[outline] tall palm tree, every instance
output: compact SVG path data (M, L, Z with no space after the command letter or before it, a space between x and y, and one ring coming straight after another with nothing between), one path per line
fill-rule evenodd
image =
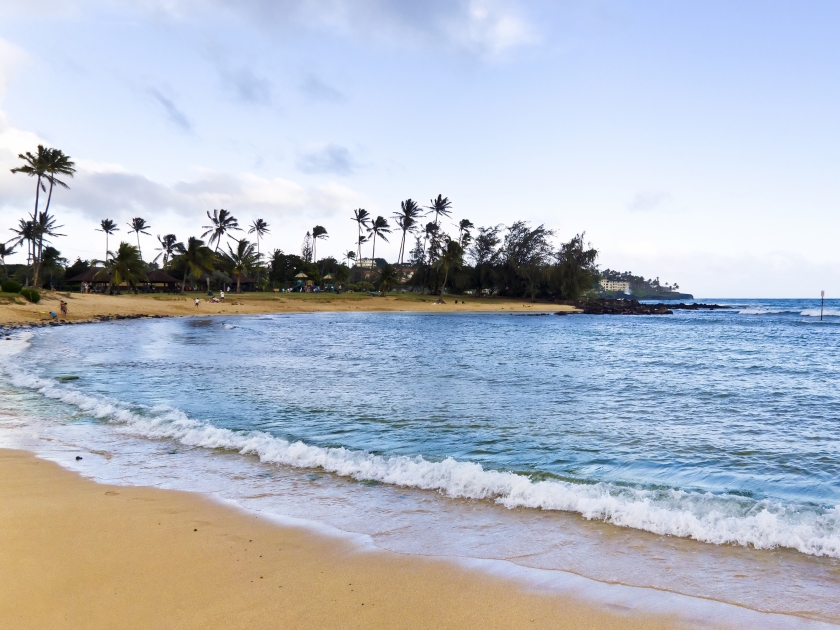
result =
M13 248L25 242L27 245L27 267L32 262L32 247L35 240L35 221L26 219L20 219L17 228L9 228L16 236L9 241L14 243Z
M436 214L434 224L438 226L439 216L451 217L451 201L439 194L437 198L430 201L432 205L427 208Z
M349 267L351 261L355 261L356 257L356 252L352 251L347 251L344 256L347 266Z
M153 260L154 263L163 256L162 267L166 268L170 259L177 251L178 240L175 234L168 234L162 237L158 234L157 238L161 247L155 249L160 252Z
M257 257L260 262L261 260L260 245L260 239L266 234L270 233L269 224L262 219L257 218L253 221L248 231L249 235L252 233L256 235L257 243ZM257 286L260 286L260 279L259 277L260 267L257 267Z
M2 261L4 268L4 274L8 279L8 272L5 259L7 256L11 256L14 252L15 246L9 247L7 243L0 243L0 259Z
M462 265L464 250L458 242L445 237L447 241L445 250L435 264L438 269L443 269L445 273L443 283L441 287L441 295L444 292L450 270L460 269Z
M138 251L142 259L142 251L140 246L139 235L142 233L147 235L151 235L147 230L151 228L144 219L139 217L135 217L128 224L132 231L136 232L138 246L137 247Z
M388 243L388 239L385 235L391 232L390 226L385 218L381 216L377 216L377 218L371 222L371 225L367 228L369 233L373 235L373 241L372 258L375 266L375 246L377 235L382 240Z
M103 231L106 235L106 256L105 258L107 261L109 250L108 244L109 236L119 230L116 223L110 219L103 219L100 223L100 228L96 231Z
M95 263L102 262L105 268L98 272L95 277L100 277L106 274L110 275L107 293L111 294L114 285L118 286L124 282L128 283L135 293L138 293L137 284L146 280L145 271L145 265L139 253L139 248L125 242L121 242L116 252L109 252L111 258L106 261L92 261Z
M222 257L223 261L229 269L232 274L237 276L237 287L236 292L241 294L241 276L251 271L258 262L258 258L253 244L244 239L238 239L235 251L228 243L228 252L223 252Z
M422 215L422 210L418 204L410 198L401 203L401 212L394 215L397 224L402 232L402 236L398 258L400 266L402 265L404 254L405 241L407 232L413 232L416 227L417 221Z
M370 220L370 214L364 209L359 208L353 211L354 215L353 220L357 222L358 226L357 256L360 261L362 257L361 252L361 244L363 243L362 236L362 226L367 227Z
M44 211L39 214L38 221L41 225L38 236L37 249L34 256L34 275L33 284L37 289L39 285L41 262L45 235L49 233L44 226L50 222L49 211L53 190L56 184L68 190L69 186L63 181L58 176L73 177L75 172L75 163L59 149L48 148L44 150L43 158L44 176L49 183L48 196ZM52 232L53 237L59 235Z
M18 154L18 158L24 161L24 166L12 168L11 173L21 173L36 178L36 190L35 205L32 217L33 223L37 218L39 207L39 196L41 191L46 192L46 187L42 180L46 177L48 155L49 149L39 144L35 155L29 152Z
M215 250L218 254L221 238L227 233L235 230L242 231L238 224L238 220L226 209L214 210L212 216L208 210L206 213L212 224L208 226L201 226L208 231L201 234L202 238L209 236L209 245L212 247L215 241Z
M189 237L186 247L183 243L177 243L175 246L176 255L172 258L173 266L182 267L184 271L182 283L182 294L185 290L185 285L188 273L192 272L196 276L200 276L202 273L212 271L214 267L216 256L213 250L205 246L203 240L193 237Z
M317 257L316 253L317 241L329 238L327 231L323 226L317 225L312 229L313 249L313 262L317 262Z

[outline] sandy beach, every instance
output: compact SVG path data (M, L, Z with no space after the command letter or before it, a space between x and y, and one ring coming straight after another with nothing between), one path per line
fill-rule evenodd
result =
M147 488L100 485L23 451L0 450L0 537L3 541L0 557L0 617L7 629L200 628L464 628L645 629L678 627L672 620L597 610L593 606L555 595L526 592L516 583L483 575L446 562L377 551L360 551L346 541L318 536L304 529L276 526L265 519L214 503L201 495Z
M537 303L505 298L474 298L446 295L440 304L436 296L404 294L375 297L361 293L329 294L277 294L269 293L229 294L225 302L213 303L207 301L207 296L199 293L182 295L156 294L127 294L110 296L106 295L57 292L44 292L39 304L32 304L19 297L0 296L0 325L24 325L51 322L50 312L60 313L59 303L62 299L68 303L68 315L59 317L61 321L75 322L90 321L103 317L132 316L165 316L224 315L312 312L489 312L574 312L572 306L546 303ZM194 303L196 296L201 300L197 308Z

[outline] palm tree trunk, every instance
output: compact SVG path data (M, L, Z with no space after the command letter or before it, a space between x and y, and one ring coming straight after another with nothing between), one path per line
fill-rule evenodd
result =
M372 255L372 260L374 263L375 266L375 246L376 236L376 232L374 232L373 244Z
M449 267L447 266L446 270L443 284L441 290L441 296L443 295L448 277Z
M237 294L240 294L241 292L240 284L241 280L241 274L237 275Z
M406 230L404 229L400 248L399 259L399 265L402 266L402 262L404 253L404 248L406 236Z
M37 220L39 201L39 196L41 185L41 176L39 175L36 181L36 194L35 207L33 217L33 223Z
M185 270L182 283L182 288L181 293L183 294L185 291L185 285L189 268L188 264L185 269Z
M139 254L142 261L142 251L140 246L139 235L139 230L137 233L138 251Z
M362 257L361 254L361 222L358 222L358 228L357 251L357 257L360 262Z

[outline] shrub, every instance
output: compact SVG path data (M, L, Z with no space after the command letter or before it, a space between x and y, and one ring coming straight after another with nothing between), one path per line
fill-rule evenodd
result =
M40 299L40 295L36 290L24 288L19 291L22 296L30 302L35 304L39 303Z
M365 281L361 281L357 283L348 286L349 289L354 291L369 292L375 291L375 287L372 283Z
M0 285L0 289L6 293L19 293L21 290L21 285L16 282L12 280L6 280Z

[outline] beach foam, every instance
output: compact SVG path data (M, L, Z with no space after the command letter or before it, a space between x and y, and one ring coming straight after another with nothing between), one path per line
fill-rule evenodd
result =
M453 498L492 500L508 508L527 508L575 512L586 518L665 535L686 537L709 543L749 545L758 548L788 547L807 554L840 558L840 507L823 508L736 496L668 489L647 489L606 483L580 484L559 480L534 481L529 476L485 468L476 463L458 461L450 457L434 462L419 456L386 456L344 448L327 448L287 440L259 431L237 432L188 417L182 411L168 407L130 407L120 402L89 395L68 384L45 380L7 364L6 370L14 384L74 406L84 413L112 424L118 431L149 439L169 439L184 446L228 450L259 457L262 462L322 470L361 481L372 481L439 492Z

